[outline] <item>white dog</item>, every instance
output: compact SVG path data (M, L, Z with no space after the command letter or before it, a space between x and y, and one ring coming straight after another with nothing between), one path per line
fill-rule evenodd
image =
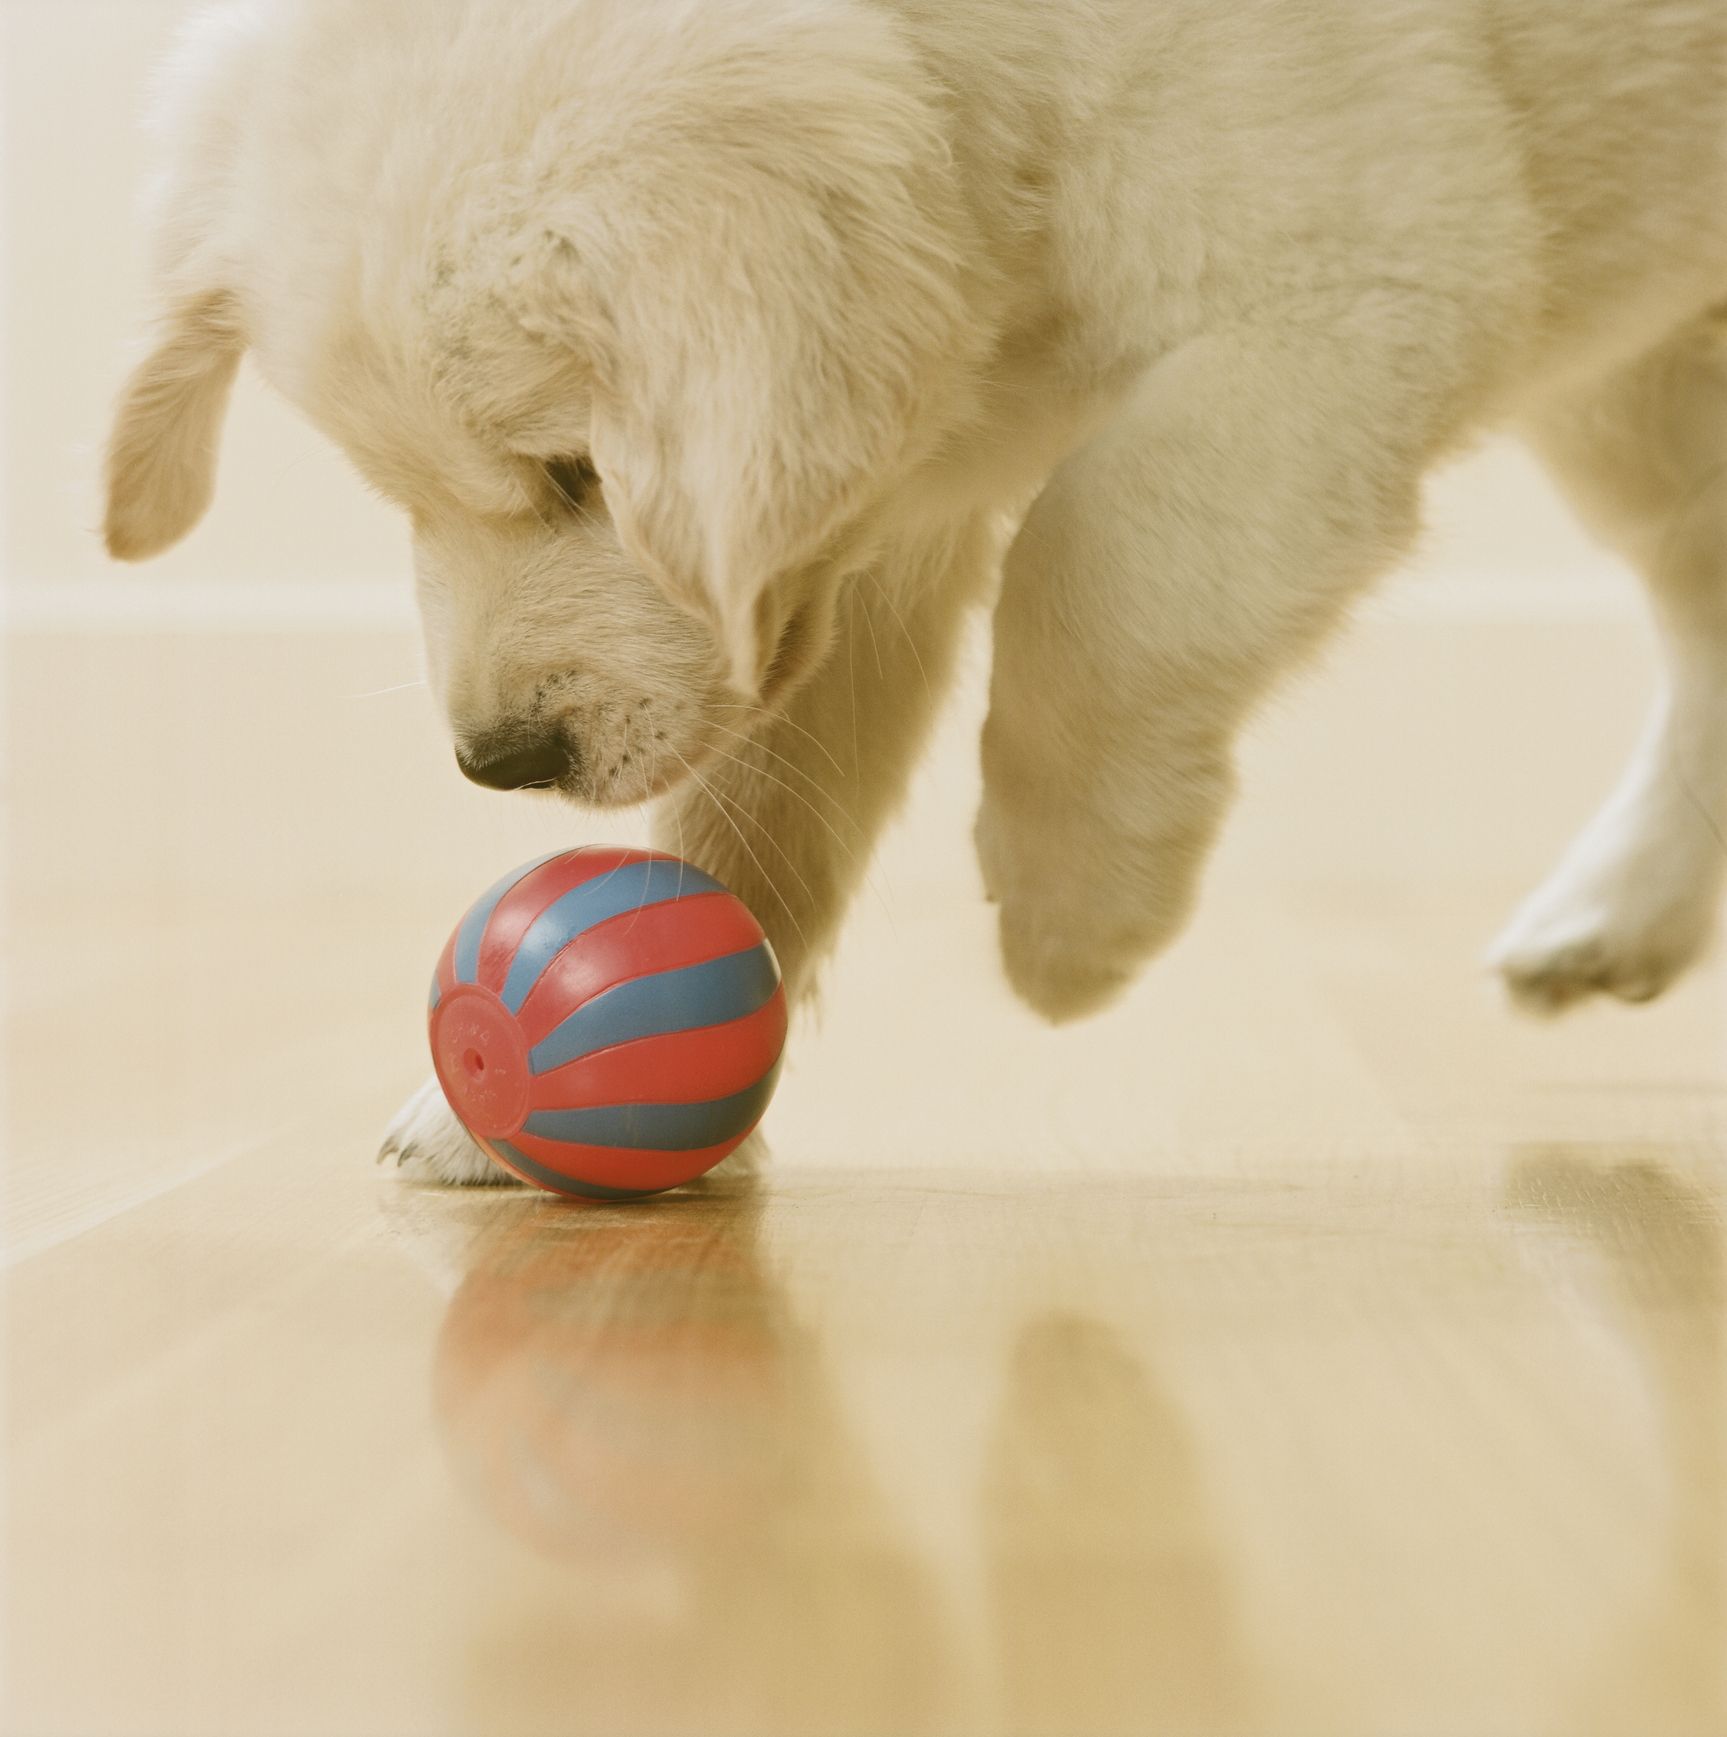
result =
M1706 942L1727 851L1727 0L320 0L242 0L200 20L168 82L170 160L158 196L157 339L126 390L110 451L109 547L140 559L184 536L210 499L220 418L242 351L412 517L430 670L470 777L604 805L661 796L664 840L729 882L764 918L794 996L804 994L927 731L966 611L999 587L978 845L1012 985L1051 1019L1099 1008L1182 926L1231 794L1232 745L1244 718L1411 543L1424 472L1490 425L1522 428L1590 518L1646 575L1667 640L1667 692L1622 787L1499 943L1510 987L1535 1006L1659 992ZM387 1145L454 1180L491 1174L431 1086L407 1107Z

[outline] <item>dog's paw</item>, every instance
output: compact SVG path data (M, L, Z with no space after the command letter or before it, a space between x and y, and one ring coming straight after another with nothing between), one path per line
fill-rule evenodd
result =
M1012 989L1033 1010L1052 1023L1062 1023L1098 1011L1119 994L1132 975L1131 967L1080 924L1063 920L1055 909L1061 882L1024 847L1023 830L1010 827L996 804L986 798L974 826L974 843L987 901L998 907L998 939L1003 968Z
M1136 973L1140 949L1108 945L1106 940L1082 927L1056 922L1049 913L1019 901L1003 902L999 915L999 944L1004 971L1014 992L1039 1015L1056 1025L1102 1011L1124 991Z
M1709 941L1712 905L1696 898L1661 898L1657 889L1631 879L1621 882L1572 881L1566 876L1541 887L1517 913L1489 952L1488 963L1499 975L1517 1007L1536 1015L1553 1016L1597 994L1636 1004L1654 999L1693 963Z
M473 1141L450 1107L436 1078L432 1077L408 1100L387 1130L377 1158L382 1162L393 1157L399 1166L415 1165L428 1180L451 1185L515 1185L518 1180L496 1163Z
M706 1174L725 1182L751 1181L758 1178L769 1162L770 1154L764 1135L759 1127L750 1134L712 1171Z
M1127 989L1146 963L1177 938L1192 908L1203 851L1182 831L1135 837L1099 820L1087 825L1072 817L1052 817L1044 826L1023 817L1011 820L987 795L973 834L987 898L998 906L998 940L1004 972L1014 992L1039 1015L1057 1025L1103 1011Z

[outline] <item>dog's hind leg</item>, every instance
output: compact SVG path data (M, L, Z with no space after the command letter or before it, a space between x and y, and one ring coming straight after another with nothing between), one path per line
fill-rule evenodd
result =
M1587 522L1643 574L1660 631L1662 686L1639 744L1618 786L1548 878L1514 915L1491 957L1520 1005L1551 1013L1598 992L1638 1002L1657 995L1702 953L1715 921L1727 857L1727 327L1720 320L1692 327L1611 379L1542 412L1530 438Z

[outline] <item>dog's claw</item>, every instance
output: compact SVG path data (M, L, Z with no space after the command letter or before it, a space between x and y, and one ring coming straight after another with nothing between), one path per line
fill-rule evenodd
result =
M410 1099L384 1136L377 1162L384 1163L394 1156L397 1172L414 1163L416 1178L447 1185L481 1185L514 1182L474 1141L450 1109L436 1080L431 1078Z

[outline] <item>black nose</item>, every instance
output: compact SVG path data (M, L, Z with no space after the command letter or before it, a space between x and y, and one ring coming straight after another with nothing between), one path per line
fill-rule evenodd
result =
M458 765L466 777L483 786L504 791L553 786L573 771L576 759L561 737L548 736L529 740L517 737L507 742L477 742L470 753L457 749Z

